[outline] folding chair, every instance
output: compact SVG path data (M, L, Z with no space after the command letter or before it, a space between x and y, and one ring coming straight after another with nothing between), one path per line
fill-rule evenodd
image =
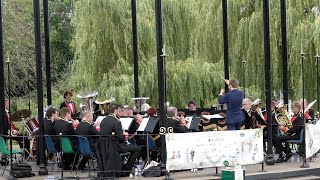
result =
M80 162L83 157L90 157L91 161L91 164L93 168L93 160L95 160L94 154L91 149L90 144L87 138L82 136L77 136L78 140L78 152L80 156L79 159L77 167L76 175L77 175L78 167ZM89 169L89 177L90 175L91 170L90 166L90 162L89 164L90 161L88 161Z
M58 164L60 163L60 152L58 152L58 151L54 146L53 140L52 140L51 136L45 135L45 140L47 152L48 154L52 154L56 155L57 163ZM53 168L55 163L53 163L51 173L53 170ZM58 165L58 170L59 170L59 166Z
M77 154L77 152L73 150L72 144L69 138L64 136L63 135L60 139L61 148L62 152L61 156L63 156L64 153L71 154L75 154L75 156L72 164L71 173L69 174L72 174L73 169L75 162ZM61 168L63 164L63 159L61 157Z
M6 157L10 156L8 157L12 158L10 155L10 150L8 149L6 144L2 136L0 136L0 152L1 154L6 156ZM22 154L22 151L20 150L12 150L12 155L16 156L15 157L16 162L17 161L16 154ZM3 171L2 176L3 176L5 171L8 164L6 163L5 167Z

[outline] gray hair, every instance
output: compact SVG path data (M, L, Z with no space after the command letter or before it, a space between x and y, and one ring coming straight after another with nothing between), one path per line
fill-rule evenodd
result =
M174 117L175 116L177 112L177 108L175 107L170 106L168 107L167 108L167 116L170 117Z
M83 111L81 115L82 120L84 117L85 117L89 114L91 114L91 112L87 111Z
M251 99L247 98L246 98L244 99L243 99L242 103L247 102L248 102L250 106L252 103Z

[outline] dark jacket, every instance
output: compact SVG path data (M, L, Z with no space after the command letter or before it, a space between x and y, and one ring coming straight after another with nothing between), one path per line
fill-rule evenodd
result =
M106 137L115 136L117 140L121 143L125 141L125 140L123 136L123 132L122 127L120 120L119 120L115 117L111 115L110 115L103 119L100 125L100 131L101 135Z
M303 121L301 113L297 113L299 114L294 115L292 119L291 118L292 125L293 127L288 129L286 133L286 134L295 137L295 139L299 139L300 138L300 134L303 127Z
M60 135L60 133L65 136L72 135L74 136L69 136L70 141L72 142L73 148L75 150L77 150L77 142L76 133L72 124L72 123L67 122L66 120L60 119L61 120L56 120L54 124L54 128L56 132L57 135Z
M98 135L100 134L92 124L87 123L89 122L83 121L79 123L76 129L77 136L78 135L79 135L83 136L87 138L90 144L91 149L94 150L94 146L97 142L99 137L94 135Z
M75 103L72 101L71 101L74 106L73 105L74 108L72 112L71 109L70 109L71 113L71 117L73 118L77 116L77 111ZM60 109L64 107L70 108L69 107L67 105L67 101L65 101L60 104Z
M218 100L219 102L219 104L227 104L226 121L227 125L229 123L238 123L244 121L245 118L244 115L241 110L243 97L244 97L244 93L241 91L237 89L235 89L230 92L227 93L223 96L220 95Z
M119 145L118 140L114 137L108 136L110 137L100 137L96 145L96 150L98 166L98 171L97 176L98 178L109 177L114 177L112 176L118 177L121 170L122 162L119 151L120 152L121 151ZM100 171L106 171L104 172L98 172Z
M179 120L176 120L172 118L167 118L168 128L171 127L173 128L175 134L176 133L184 133L188 132L188 128L182 125L181 124Z
M57 135L57 132L56 134L54 123L55 125L55 121L53 122L49 119L45 118L44 121L44 134L47 135ZM51 136L52 139L56 149L59 149L59 144L58 137L56 136Z

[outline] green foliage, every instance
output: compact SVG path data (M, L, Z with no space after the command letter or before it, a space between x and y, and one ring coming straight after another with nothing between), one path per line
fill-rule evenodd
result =
M163 34L166 47L167 100L177 107L184 107L188 100L195 99L203 108L215 103L216 95L223 84L219 74L223 75L223 43L221 1L202 0L201 2L192 0L163 0ZM72 22L75 28L75 33L71 44L76 54L73 68L75 72L72 76L69 86L77 91L98 90L101 95L115 96L119 103L133 103L130 99L134 94L131 25L131 9L129 1L109 0L96 0L92 1L84 0L77 0L75 4L75 15ZM228 7L230 67L231 78L242 80L242 73L246 76L247 95L264 98L264 60L262 2L253 0L228 0ZM313 56L320 50L320 17L311 9L320 4L319 0L312 0L308 1L287 1L287 20L290 99L301 99L301 62L300 58L301 46L306 55L306 95L309 100L314 99L316 68ZM139 61L139 75L141 95L151 97L151 105L157 105L157 69L156 58L154 2L149 0L137 1ZM280 1L270 1L271 59L273 96L281 98L282 80L281 38L280 29ZM241 66L245 60L245 71Z

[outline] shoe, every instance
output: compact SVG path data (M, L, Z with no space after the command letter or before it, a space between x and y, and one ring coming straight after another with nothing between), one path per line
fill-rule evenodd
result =
M279 157L275 162L276 163L281 163L286 161L283 157Z
M293 153L290 152L290 154L289 152L286 156L286 160L288 160L292 157Z

